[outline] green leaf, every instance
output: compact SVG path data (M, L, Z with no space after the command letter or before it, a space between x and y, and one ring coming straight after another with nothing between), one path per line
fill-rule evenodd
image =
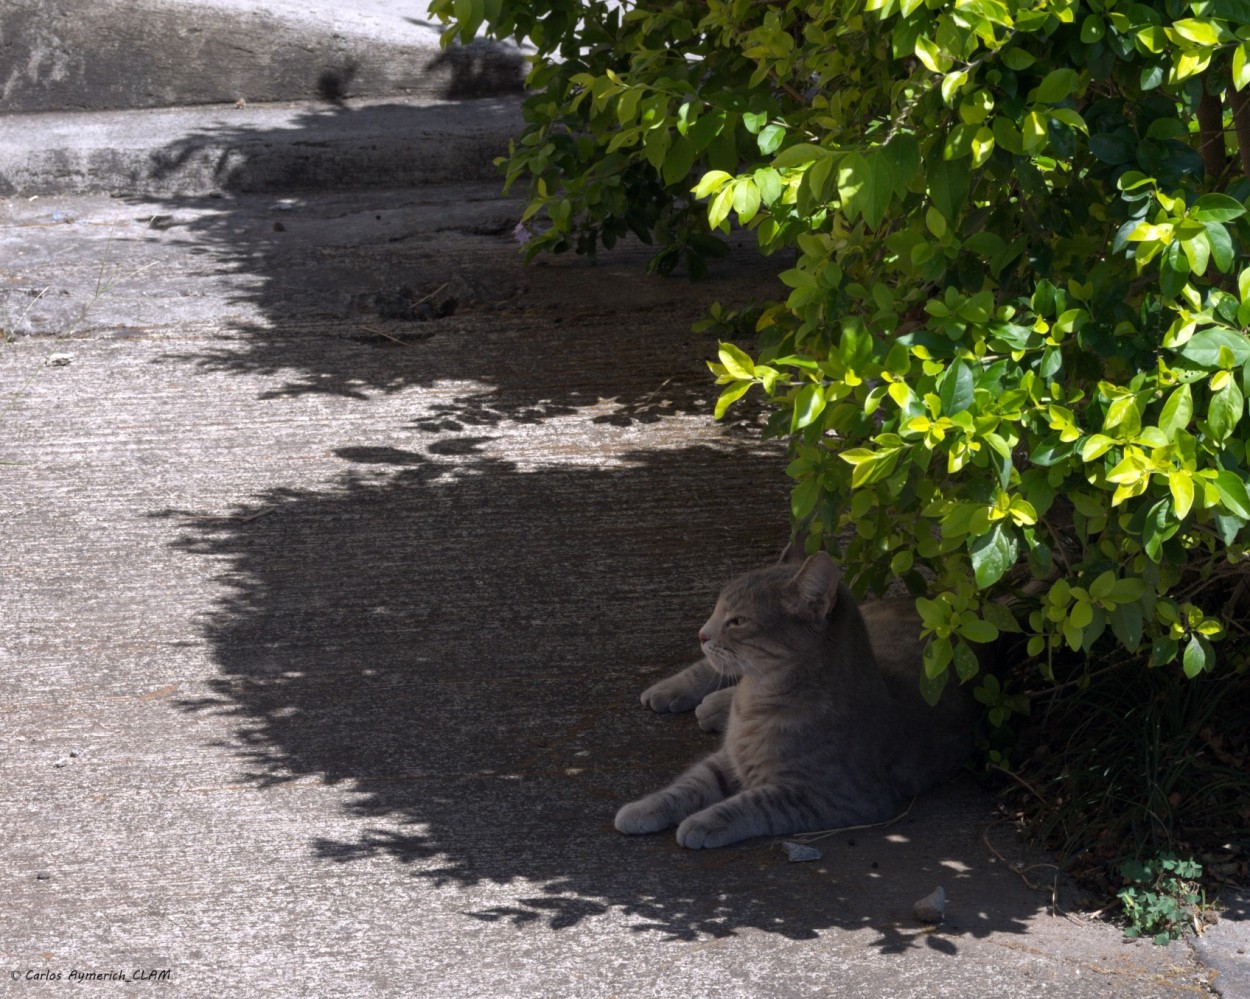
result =
M1181 239L1181 244L1189 263L1191 273L1201 275L1205 273L1210 255L1211 247L1205 231Z
M961 682L967 682L976 676L979 671L979 662L976 655L970 647L962 640L955 643L953 655L953 664Z
M798 143L784 149L773 158L771 165L777 169L782 169L798 167L828 158L832 155L831 151L821 146L809 143Z
M1017 557L1017 542L1014 532L1001 521L995 524L987 533L977 538L968 546L977 586L982 589L986 589L998 581L1015 562Z
M1210 249L1211 256L1214 260L1218 269L1223 273L1230 273L1235 262L1233 242L1226 228L1221 223L1205 221L1203 223Z
M1219 29L1211 22L1192 18L1187 18L1172 22L1171 30L1184 39L1204 47L1212 47L1218 45L1220 41Z
M1208 424L1218 440L1224 440L1232 433L1241 418L1244 406L1243 395L1236 382L1230 380L1223 389L1212 394L1208 412Z
M894 195L900 199L906 196L910 185L918 170L921 162L919 143L913 134L901 133L893 138L884 146L879 149L878 155L890 163Z
M1142 530L1143 548L1149 558L1156 563L1161 562L1162 544L1173 536L1180 526L1172 515L1171 497L1158 501L1148 512L1144 521Z
M961 623L957 630L959 635L970 642L983 644L995 641L999 636L999 629L990 621L982 619L974 619ZM961 679L968 679L962 676Z
M945 665L938 667L939 671L935 676L931 676L928 670L930 659L926 654L925 661L925 670L920 680L920 687L921 693L926 702L932 707L937 705L945 688L949 681L949 673L945 670ZM932 642L931 645L941 644L948 648L950 647L945 643Z
M1136 602L1145 594L1147 587L1146 581L1138 577L1127 577L1116 580L1113 584L1108 594L1108 599L1117 604Z
M951 62L950 57L943 53L938 45L926 36L922 34L917 37L914 48L914 54L930 72L943 73L950 68Z
M1047 118L1037 111L1032 111L1027 114L1022 122L1021 131L1024 153L1029 154L1036 153L1046 146L1048 135L1048 127Z
M742 396L749 390L753 383L749 381L743 381L732 385L723 391L717 400L714 410L714 419L721 420L731 404Z
M741 224L746 224L757 214L761 203L760 193L753 179L746 177L741 177L734 181L733 190L733 206Z
M757 135L767 122L768 116L766 112L744 112L742 115L743 126L751 135Z
M928 167L928 192L933 205L949 222L954 222L969 196L970 186L969 164L966 160L948 161L939 159Z
M693 166L695 155L694 145L688 138L678 137L670 149L663 163L662 174L665 183L669 185L677 185L687 179Z
M770 167L761 167L754 172L753 179L760 193L762 203L766 205L772 205L783 195L784 186L777 170Z
M1102 39L1105 33L1105 23L1100 16L1091 13L1083 20L1080 32L1080 39L1083 44L1091 45Z
M792 417L791 428L792 433L809 425L818 417L825 408L826 402L823 387L815 383L809 383L800 390L795 400Z
M760 153L766 156L770 155L780 147L786 135L786 129L780 124L770 124L761 130L757 137L757 143Z
M1188 428L1193 413L1192 390L1187 382L1173 390L1162 410L1159 421L1159 427L1170 440L1175 440L1177 432Z
M1224 506L1232 513L1241 518L1250 520L1250 498L1244 481L1233 472L1226 470L1220 470L1214 478L1214 485Z
M885 478L893 472L902 448L894 447L875 452L865 449L850 449L839 454L840 458L853 466L852 479L852 488L859 488Z
M1192 680L1204 671L1214 666L1214 655L1209 643L1197 635L1192 635L1186 646L1182 662L1184 674Z
M791 496L791 512L793 519L797 522L804 522L811 513L819 499L822 490L820 477L813 475L802 480L794 489Z
M1181 519L1185 518L1191 509L1194 497L1194 486L1191 473L1183 470L1174 470L1169 472L1167 476L1176 516Z
M1115 442L1112 438L1101 434L1093 434L1081 446L1081 456L1083 461L1087 463L1092 461L1101 456L1114 446Z
M705 173L693 190L693 196L697 199L702 199L723 188L725 184L733 179L733 175L721 170L712 170Z
M1062 102L1075 90L1079 80L1079 74L1071 68L1061 68L1051 71L1029 95L1030 100L1037 103L1056 104Z
M942 414L948 416L968 410L972 404L974 395L974 378L972 366L966 360L957 360L950 365L940 381L939 396Z
M1033 65L1036 60L1032 54L1023 48L1009 48L1003 50L1002 60L1011 70L1021 71Z
M1233 364L1239 366L1250 360L1250 342L1244 335L1227 330L1216 329L1200 331L1193 336L1179 349L1179 354L1200 367L1215 368L1220 367L1220 348L1226 348L1231 352Z
M879 226L893 196L893 183L888 169L882 169L884 163L877 162L879 157L874 155L872 162L859 153L850 153L841 160L837 169L837 186L849 218L862 214L870 229L875 229Z
M728 216L733 206L735 191L735 185L729 184L720 189L711 202L708 209L708 224L713 229L717 228Z
M1190 214L1198 221L1227 222L1241 217L1246 214L1246 208L1234 198L1222 193L1210 193L1200 196L1192 207Z
M1250 42L1241 42L1234 51L1232 61L1232 75L1236 90L1243 90L1250 81Z
M729 375L739 379L751 379L755 377L755 366L749 355L733 344L726 342L720 342L718 350L718 357Z
M1110 615L1110 624L1114 635L1128 651L1135 652L1139 648L1142 638L1144 621L1140 605L1134 602L1118 604Z

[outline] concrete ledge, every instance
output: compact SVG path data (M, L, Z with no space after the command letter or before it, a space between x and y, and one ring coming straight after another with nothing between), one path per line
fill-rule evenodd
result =
M347 105L305 104L278 107L192 108L0 117L0 197L55 193L123 192L130 194L200 196L214 193L363 188L497 179L494 162L521 128L519 97L461 102L390 100Z
M244 101L249 103L394 95L441 100L519 92L526 67L519 49L484 43L441 51L438 26L428 21L424 2L409 6L366 0L330 5L324 0L259 0L107 0L8 0L0 6L0 111L27 112L147 108Z

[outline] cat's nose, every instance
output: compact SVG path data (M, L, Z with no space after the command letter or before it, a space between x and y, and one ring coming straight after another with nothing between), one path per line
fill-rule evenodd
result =
M701 628L698 633L698 637L700 644L704 644L709 640L705 630Z

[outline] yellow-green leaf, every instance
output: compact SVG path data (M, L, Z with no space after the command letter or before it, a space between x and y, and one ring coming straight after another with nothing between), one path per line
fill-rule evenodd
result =
M718 355L728 374L740 379L751 379L755 377L755 367L753 362L747 354L732 343L720 342L718 351Z
M718 421L723 417L729 406L747 392L752 385L751 381L742 381L731 386L722 393L715 404L714 417Z
M1184 470L1175 470L1168 473L1168 482L1173 500L1174 511L1178 519L1184 518L1191 509L1194 497L1194 486L1191 473Z

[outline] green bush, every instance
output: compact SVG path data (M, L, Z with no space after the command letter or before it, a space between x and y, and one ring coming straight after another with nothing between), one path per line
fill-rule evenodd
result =
M1156 944L1165 944L1198 927L1204 907L1197 882L1202 873L1201 865L1191 859L1181 859L1170 853L1164 853L1143 862L1129 860L1120 867L1124 886L1118 893L1126 921L1126 937L1151 936Z
M644 0L624 7L580 0L436 0L431 9L451 21L447 42L488 34L529 39L537 49L525 111L527 127L504 161L509 184L527 180L533 252L610 246L626 232L658 243L654 266L664 271L683 261L696 274L732 223L752 229L764 254L786 251L783 297L760 310L749 350L725 342L712 369L723 389L715 414L758 387L773 409L766 433L791 440L792 517L843 559L861 592L901 580L914 592L925 623L928 693L935 697L952 672L966 682L978 673L974 646L1017 631L1048 680L1059 661L1109 649L1155 668L1175 663L1190 677L1215 670L1222 638L1238 633L1249 512L1246 397L1250 392L1250 216L1250 115L1242 89L1250 80L1250 1L1027 0L1016 5L997 0ZM1004 686L980 684L979 695L1002 720L1021 704Z

